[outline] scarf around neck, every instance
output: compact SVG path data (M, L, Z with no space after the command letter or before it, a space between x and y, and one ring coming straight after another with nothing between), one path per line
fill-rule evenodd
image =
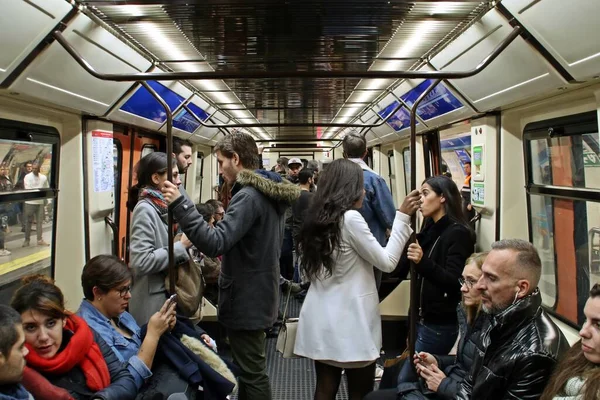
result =
M159 189L148 187L144 187L141 191L139 195L139 200L145 199L153 204L161 215L167 214L168 210L168 205L162 193Z
M86 385L93 391L98 391L103 389L110 385L110 374L102 353L98 345L94 340L93 333L85 321L76 315L70 315L66 320L65 329L73 332L73 336L63 350L58 353L51 359L45 359L39 356L29 344L25 344L29 350L29 354L26 357L27 365L40 372L53 375L62 375L66 374L78 365L84 374L86 379Z

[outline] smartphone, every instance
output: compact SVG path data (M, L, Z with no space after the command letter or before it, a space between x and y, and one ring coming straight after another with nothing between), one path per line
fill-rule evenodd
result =
M167 310L171 307L172 304L177 302L177 294L173 294L173 295L169 297L168 301Z
M420 362L425 363L425 357L420 355L416 350L414 354L420 361Z

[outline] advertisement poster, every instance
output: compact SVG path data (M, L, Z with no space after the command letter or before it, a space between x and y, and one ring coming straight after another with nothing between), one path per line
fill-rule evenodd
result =
M92 131L92 152L94 183L94 192L105 192L114 190L114 164L113 141L113 137L112 132L100 131Z
M485 193L484 184L485 183L473 183L471 191L472 191L471 198L471 203L478 206L484 206Z

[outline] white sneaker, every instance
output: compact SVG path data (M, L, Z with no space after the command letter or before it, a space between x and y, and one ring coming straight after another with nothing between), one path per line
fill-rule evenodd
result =
M375 379L381 379L383 375L384 371L384 368L379 365L376 366L375 375Z
M5 249L0 249L0 256L8 256L12 253L11 252Z

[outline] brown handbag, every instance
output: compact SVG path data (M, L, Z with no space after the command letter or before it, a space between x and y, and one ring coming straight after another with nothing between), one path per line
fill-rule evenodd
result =
M188 250L188 260L176 266L176 274L175 293L168 294L177 294L177 311L184 316L189 318L193 321L199 321L202 317L202 300L204 291L206 286L200 263L195 261ZM169 292L170 284L170 278L168 273L165 279L165 286ZM177 235L174 241L179 241L181 235Z

